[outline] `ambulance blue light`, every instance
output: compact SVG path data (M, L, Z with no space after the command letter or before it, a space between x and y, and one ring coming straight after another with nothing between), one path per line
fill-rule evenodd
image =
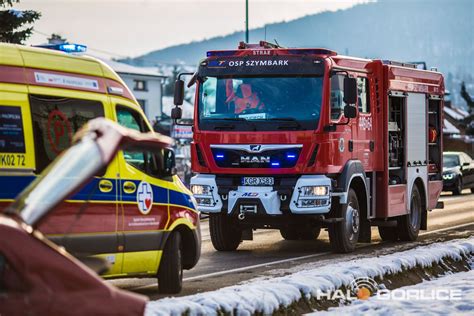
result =
M87 46L79 44L73 44L68 43L64 44L60 44L58 50L70 53L81 53L86 52L87 48Z
M223 159L224 157L224 155L222 154L216 154L216 158L219 159Z
M296 156L295 154L287 154L287 156L285 156L289 159L293 159L297 157Z
M280 163L278 162L272 162L271 165L275 167L279 167L280 165Z
M87 47L86 45L78 44L67 43L63 43L61 44L54 44L36 45L33 47L37 47L44 48L53 50L62 51L68 53L83 53L87 51Z

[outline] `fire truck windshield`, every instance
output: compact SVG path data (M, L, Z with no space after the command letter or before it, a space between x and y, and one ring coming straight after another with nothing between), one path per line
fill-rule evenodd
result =
M267 131L291 129L300 130L316 130L319 121L322 98L322 77L300 76L284 77L280 76L268 77L227 77L203 77L199 87L199 125L202 130L215 130L219 129L240 130L260 130Z

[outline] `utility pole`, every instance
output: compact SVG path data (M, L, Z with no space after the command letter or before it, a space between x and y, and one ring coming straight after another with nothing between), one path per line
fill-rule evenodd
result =
M246 43L249 43L249 36L248 19L249 19L248 14L248 0L246 0Z

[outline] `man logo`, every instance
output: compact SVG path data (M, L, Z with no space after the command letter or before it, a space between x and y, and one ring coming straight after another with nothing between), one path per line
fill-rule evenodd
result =
M270 156L241 156L240 158L240 162L243 163L270 163Z
M250 145L250 150L253 152L259 152L261 148L261 145Z

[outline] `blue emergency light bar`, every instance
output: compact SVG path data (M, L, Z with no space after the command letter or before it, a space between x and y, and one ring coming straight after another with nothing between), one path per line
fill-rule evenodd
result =
M242 53L242 50L233 50L211 51L206 52L207 57L224 57L239 56L237 57L248 55L252 55L250 52L254 50L264 50L270 52L270 55L273 55L273 50L279 50L285 55L326 55L333 56L337 55L337 52L328 49L320 48L314 48L316 49L308 48L292 48L290 49L286 48L270 49L261 47L261 49L255 49L253 48L248 50L248 53Z
M53 44L37 45L33 47L37 47L44 48L53 50L62 51L68 53L83 53L87 51L87 47L86 45L70 43L64 43L60 44Z

